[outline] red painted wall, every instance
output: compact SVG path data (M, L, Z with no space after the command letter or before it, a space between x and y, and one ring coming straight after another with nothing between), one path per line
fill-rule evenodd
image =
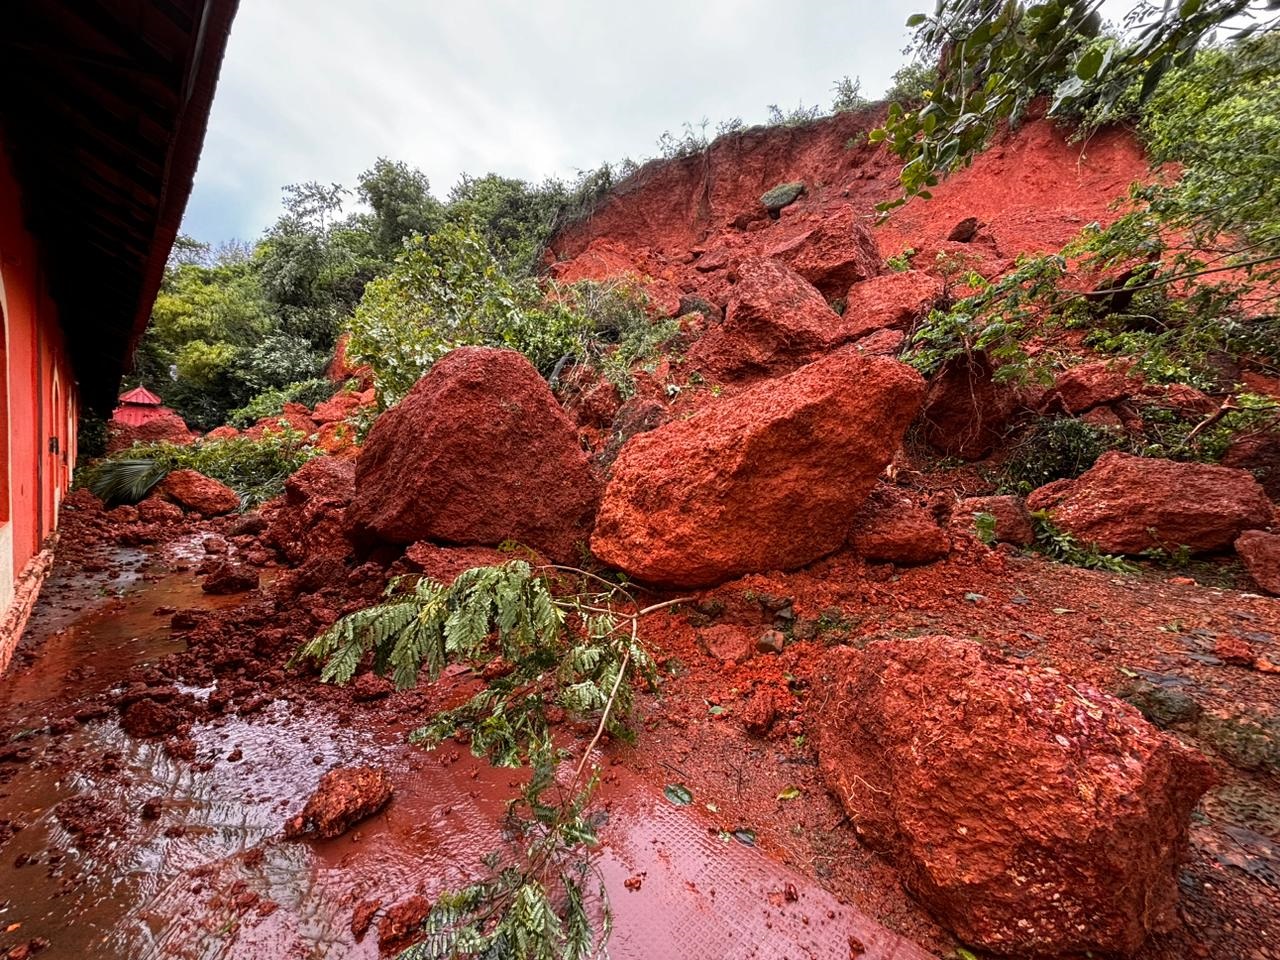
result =
M0 451L0 474L7 475L7 483L0 477L0 497L7 485L8 501L7 521L12 525L12 563L8 575L17 577L56 526L57 505L70 482L75 453L76 387L54 305L47 293L42 266L33 240L23 222L19 186L14 179L4 146L0 141L0 309L4 310L6 337L0 369L0 393L7 387L7 417L3 416L4 399L0 397L0 446L7 446L7 457ZM0 557L0 572L8 567Z

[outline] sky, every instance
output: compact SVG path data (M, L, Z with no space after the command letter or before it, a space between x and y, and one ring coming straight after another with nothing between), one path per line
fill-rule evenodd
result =
M833 83L845 75L860 78L864 95L879 96L905 58L907 16L932 7L930 0L651 0L625 3L573 0L240 0L183 231L207 243L256 238L279 214L282 185L309 180L350 185L381 156L406 162L428 174L434 195L443 198L462 173L496 173L535 181L597 167L601 162L652 157L662 131L681 132L684 123L739 117L749 124L765 120L768 106L830 105Z

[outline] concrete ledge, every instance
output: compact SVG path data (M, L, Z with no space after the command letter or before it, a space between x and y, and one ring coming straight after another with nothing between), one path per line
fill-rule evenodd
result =
M53 548L51 544L30 560L15 583L13 601L0 617L0 676L6 671L22 635L38 597L41 588L53 565Z

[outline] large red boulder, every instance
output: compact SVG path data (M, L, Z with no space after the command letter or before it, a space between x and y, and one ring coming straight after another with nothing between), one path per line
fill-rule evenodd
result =
M907 886L962 941L1018 958L1083 953L1132 954L1150 933L1167 929L1174 920L1178 865L1186 851L1190 813L1212 780L1209 762L1150 725L1136 709L1107 694L1039 665L994 663L975 642L934 636L872 642L862 653L845 647L832 652L819 669L831 685L823 697L816 738L822 773L863 839L895 860Z
M188 510L210 517L232 512L240 508L240 498L231 488L192 469L179 469L170 472L161 483L158 491L160 495Z
M852 204L846 204L825 215L817 224L768 248L765 252L766 256L783 262L814 286L827 298L833 300L844 295L852 284L878 275L885 269L877 244L860 209Z
M1280 433L1273 430L1264 430L1237 434L1231 441L1221 461L1224 466L1247 470L1257 477L1270 497L1280 500Z
M925 439L941 452L967 460L978 460L990 453L1004 436L1016 404L1016 396L1008 386L997 382L993 365L984 352L971 355L961 355L946 361L931 379L921 418Z
M577 560L588 539L600 495L599 482L577 440L576 430L528 359L513 351L466 346L448 353L423 376L400 404L383 414L375 423L356 463L356 496L348 510L348 518L358 538L406 545L424 539L463 545L497 545L514 539L558 561Z
M939 279L921 271L907 271L886 273L852 285L847 292L843 321L850 340L885 329L906 331L925 318L943 296L943 284Z
M737 266L723 323L714 327L696 343L689 353L691 363L727 379L786 373L835 346L841 335L841 320L817 289L793 270L777 260L752 258L744 260Z
M285 481L284 495L273 513L264 539L279 550L291 562L300 563L316 556L324 555L342 557L347 551L345 513L355 493L355 465L353 461L330 456L311 459Z
M1058 481L1032 492L1027 505L1033 510L1047 510L1053 523L1085 544L1091 544L1106 552L1136 555L1153 548L1171 550L1185 547L1198 554L1228 549L1242 532L1270 525L1275 509L1258 481L1248 472L1220 466L1140 457L1113 451L1101 456L1092 468L1075 480Z
M800 567L840 547L857 512L896 449L921 400L924 385L917 373L899 362L845 349L781 378L757 386L628 441L615 464L591 541L596 557L645 582L683 586L709 585L750 572Z

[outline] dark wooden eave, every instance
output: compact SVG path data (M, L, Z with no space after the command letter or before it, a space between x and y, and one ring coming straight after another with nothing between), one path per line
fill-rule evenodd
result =
M190 192L237 0L14 0L0 8L0 138L11 157L22 192L27 223L39 245L46 282L55 301L85 404L108 412L149 316Z

